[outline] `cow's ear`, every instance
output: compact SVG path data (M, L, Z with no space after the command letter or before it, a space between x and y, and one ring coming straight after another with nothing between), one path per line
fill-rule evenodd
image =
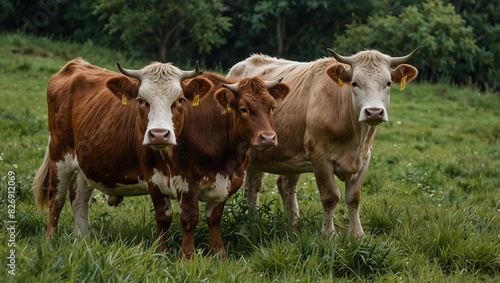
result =
M133 99L137 98L138 94L139 87L139 83L133 82L131 80L124 76L118 76L112 78L108 80L106 84L109 90L115 95L121 99L125 97L128 99Z
M223 87L217 91L214 95L214 97L222 107L228 111L230 111L234 108L235 102L235 96L232 91L226 88Z
M340 86L342 86L344 82L345 83L350 83L351 81L351 71L346 69L343 65L339 64L335 64L331 66L326 70L327 73L332 79L334 81Z
M391 78L393 82L399 85L401 84L403 78L406 76L406 81L405 83L409 82L416 78L418 74L418 71L414 66L406 64L400 64L396 69L392 70L391 71Z
M277 85L269 89L269 92L274 99L282 99L286 97L290 91L290 90L289 86L283 83L278 83Z
M197 77L192 79L186 84L188 85L181 84L183 91L184 95L188 100L192 101L196 95L199 95L199 98L201 98L212 91L214 87L212 83L207 79L202 77Z

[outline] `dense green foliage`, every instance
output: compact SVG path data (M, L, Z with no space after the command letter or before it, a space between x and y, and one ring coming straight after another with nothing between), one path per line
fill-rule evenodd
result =
M247 0L129 1L120 0L104 1L31 0L27 1L0 0L0 29L54 37L126 51L130 56L167 61L183 64L199 60L210 69L221 68L225 70L252 53L263 53L298 60L309 61L324 55L327 47L346 54L369 48L374 48L394 56L404 55L420 44L426 47L422 52L420 67L422 71L420 78L432 81L443 79L462 85L476 85L483 89L498 89L500 73L500 2L485 0L340 0L336 1L318 0L267 0L251 1Z
M154 233L155 229L154 212L148 196L126 198L124 204L116 208L107 206L104 194L96 191L90 209L92 237L74 239L72 212L68 201L62 212L57 236L49 242L45 238L47 215L36 210L30 184L42 161L47 143L47 121L45 91L48 78L68 60L77 56L85 57L92 63L115 70L114 60L119 59L125 66L142 67L149 61L126 60L127 55L98 47L88 42L82 45L64 42L55 43L43 38L29 38L15 34L0 34L0 54L0 76L1 93L0 114L0 219L5 220L9 218L7 190L9 172L15 173L16 275L7 274L10 251L8 244L11 237L6 220L0 222L0 264L2 268L2 282L239 282L311 282L497 282L500 278L500 177L497 172L500 167L500 101L497 94L482 93L467 87L460 88L442 84L412 83L402 92L396 88L392 90L389 122L378 126L371 163L362 194L360 216L367 235L362 241L347 237L348 214L345 203L340 203L335 212L336 237L328 241L319 231L322 220L319 196L312 173L301 176L298 194L301 211L300 230L292 231L285 227L282 205L277 193L273 176L266 177L261 207L256 213L249 209L240 192L228 200L221 228L230 259L224 262L208 254L208 228L202 220L196 232L197 253L189 263L178 258L181 236L178 209L174 202L174 222L171 227L170 252L163 254L155 253Z
M440 0L428 0L423 3L422 8L415 6L410 6L403 8L400 14L396 16L385 13L369 17L366 24L356 21L349 25L345 34L336 37L336 48L350 54L369 46L375 49L380 50L388 54L396 54L401 53L401 46L411 49L420 45L426 46L418 56L427 59L416 62L416 67L420 69L421 76L436 81L439 76L451 76L458 61L462 61L464 65L463 73L471 73L473 69L473 62L480 51L472 37L472 28L466 26L465 21L456 13L451 5L444 6Z
M209 53L213 48L225 43L222 33L228 30L231 26L229 17L219 15L224 9L221 1L217 0L204 1L196 0L184 0L181 5L173 5L168 1L150 1L100 0L94 7L94 13L99 15L99 19L105 22L104 30L112 34L119 34L122 42L132 50L145 48L149 41L137 39L146 36L153 40L150 43L156 48L159 60L166 61L170 58L170 49L177 49L177 54L185 52L186 42L196 43L198 51L202 53Z

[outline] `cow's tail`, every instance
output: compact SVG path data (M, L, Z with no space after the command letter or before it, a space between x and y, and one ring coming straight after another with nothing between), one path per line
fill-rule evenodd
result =
M48 206L49 200L49 193L48 189L49 173L50 163L49 152L50 136L49 141L42 164L38 170L35 176L33 183L33 189L35 197L35 201L37 208L41 211L45 211Z

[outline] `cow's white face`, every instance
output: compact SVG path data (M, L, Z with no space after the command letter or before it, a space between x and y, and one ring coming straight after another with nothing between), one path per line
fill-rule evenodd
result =
M140 131L144 134L143 141L143 145L150 146L156 149L161 149L176 144L176 138L174 128L174 120L177 126L181 126L183 117L182 108L178 106L186 101L181 84L182 80L195 77L200 72L197 64L194 71L183 71L169 63L164 63L155 62L140 70L130 70L124 69L118 62L118 67L123 74L140 80L140 85L136 99L139 114L138 119ZM200 90L194 87L198 95L204 95L208 89L212 86L209 82L192 79L193 85L200 86ZM172 110L174 110L176 117L174 117ZM134 97L132 92L129 96Z
M402 57L392 57L374 50L363 51L348 57L342 56L336 53L332 50L329 50L335 58L340 63L331 65L326 71L331 78L341 86L343 82L351 84L352 90L352 102L354 109L359 116L358 120L373 126L375 126L382 122L388 122L388 110L390 102L390 87L392 82L403 85L412 80L418 75L418 70L413 66L402 63L410 59L417 50L422 47L418 47L414 51L407 55ZM394 64L400 64L396 69L389 68Z
M180 75L176 74L168 78L163 77L157 78L144 74L139 91L139 101L143 99L141 107L147 107L147 125L144 136L143 144L155 147L163 147L166 145L176 145L176 140L173 122L173 115L171 109L174 103L182 97L182 90L180 84L181 80Z
M365 122L371 125L376 125L382 122L388 122L388 110L390 102L390 91L391 79L390 68L382 63L376 68L366 68L363 66L357 66L353 64L352 78L351 83L353 96L352 101L354 109L359 116L359 122Z

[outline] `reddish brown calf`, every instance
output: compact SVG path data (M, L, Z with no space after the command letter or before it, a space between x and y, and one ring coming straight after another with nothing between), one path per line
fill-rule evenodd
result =
M187 107L184 126L178 137L178 144L173 151L172 160L174 165L169 185L170 193L175 195L180 204L180 217L183 233L181 252L184 257L190 259L194 251L194 234L199 218L198 200L206 203L205 210L209 231L209 247L213 253L220 253L222 258L226 258L226 252L221 238L220 227L223 210L226 200L239 189L243 182L245 171L252 152L278 145L278 140L273 128L273 119L275 108L275 99L283 99L288 93L290 89L279 81L266 82L258 78L246 78L239 80L230 80L213 73L204 73L202 77L208 79L214 86L214 90L202 100L199 107L190 105ZM193 96L195 91L186 86L185 93Z

